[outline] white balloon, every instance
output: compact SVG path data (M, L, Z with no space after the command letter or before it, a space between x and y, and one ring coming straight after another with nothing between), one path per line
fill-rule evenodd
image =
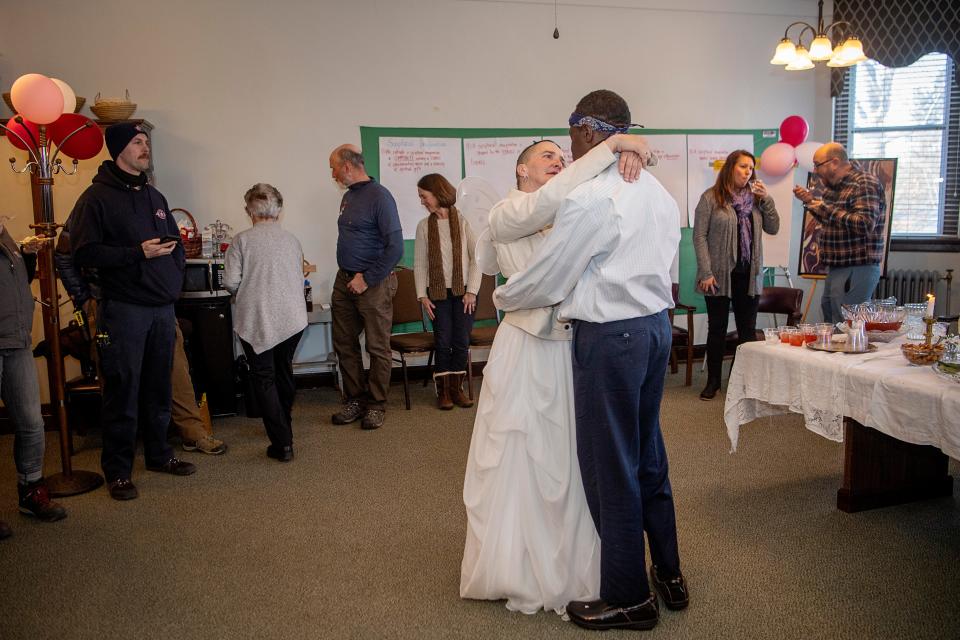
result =
M478 236L474 253L477 264L483 274L490 275L497 275L501 270L499 266L496 250L491 240L489 227Z
M459 183L456 193L456 206L460 213L465 216L477 236L481 235L489 226L488 217L493 206L502 199L493 186L485 179L473 176L468 176Z
M63 81L55 78L50 79L56 84L63 94L64 100L63 113L74 113L76 106L76 97L75 93L69 85Z
M500 271L496 255L489 232L489 213L493 206L502 199L490 182L482 178L474 176L468 176L459 183L456 194L456 206L472 228L477 239L474 253L479 267L484 274L495 275Z
M803 169L809 172L813 172L815 168L813 162L813 156L816 151L824 143L813 141L807 141L797 146L795 149L798 166Z

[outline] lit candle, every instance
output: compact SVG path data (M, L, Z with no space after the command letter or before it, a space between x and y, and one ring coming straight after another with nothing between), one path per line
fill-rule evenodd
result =
M934 312L935 298L933 294L928 294L928 299L926 313L926 317L933 317Z

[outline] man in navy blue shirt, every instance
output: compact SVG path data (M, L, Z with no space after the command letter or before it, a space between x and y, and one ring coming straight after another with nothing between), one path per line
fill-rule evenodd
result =
M392 301L397 289L397 280L392 271L403 255L402 230L395 201L388 190L367 175L360 148L345 143L331 152L330 163L333 179L346 191L342 199L338 221L337 263L339 268L335 279L332 296L333 343L338 358L346 403L332 418L333 424L349 424L362 417L361 427L366 430L382 427L392 367L391 351L389 342L392 325ZM365 380L359 336L365 334L366 350L370 360L370 368Z

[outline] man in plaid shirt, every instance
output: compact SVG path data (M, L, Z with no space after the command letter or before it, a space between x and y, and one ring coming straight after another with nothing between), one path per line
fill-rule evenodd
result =
M841 305L862 303L870 299L879 281L880 267L884 252L884 235L886 216L883 186L876 176L862 171L850 163L847 153L842 145L832 142L820 147L813 156L814 170L826 187L819 200L809 190L796 185L792 192L821 224L820 244L822 261L829 269L821 302L825 323L842 321Z

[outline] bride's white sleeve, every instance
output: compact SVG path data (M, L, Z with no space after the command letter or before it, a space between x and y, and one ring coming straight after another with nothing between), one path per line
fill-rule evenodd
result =
M525 194L521 197L510 197L497 203L491 210L489 217L490 233L493 240L499 243L509 242L534 234L553 222L560 205L566 196L578 186L596 176L616 161L618 157L602 142L566 168L535 192Z

